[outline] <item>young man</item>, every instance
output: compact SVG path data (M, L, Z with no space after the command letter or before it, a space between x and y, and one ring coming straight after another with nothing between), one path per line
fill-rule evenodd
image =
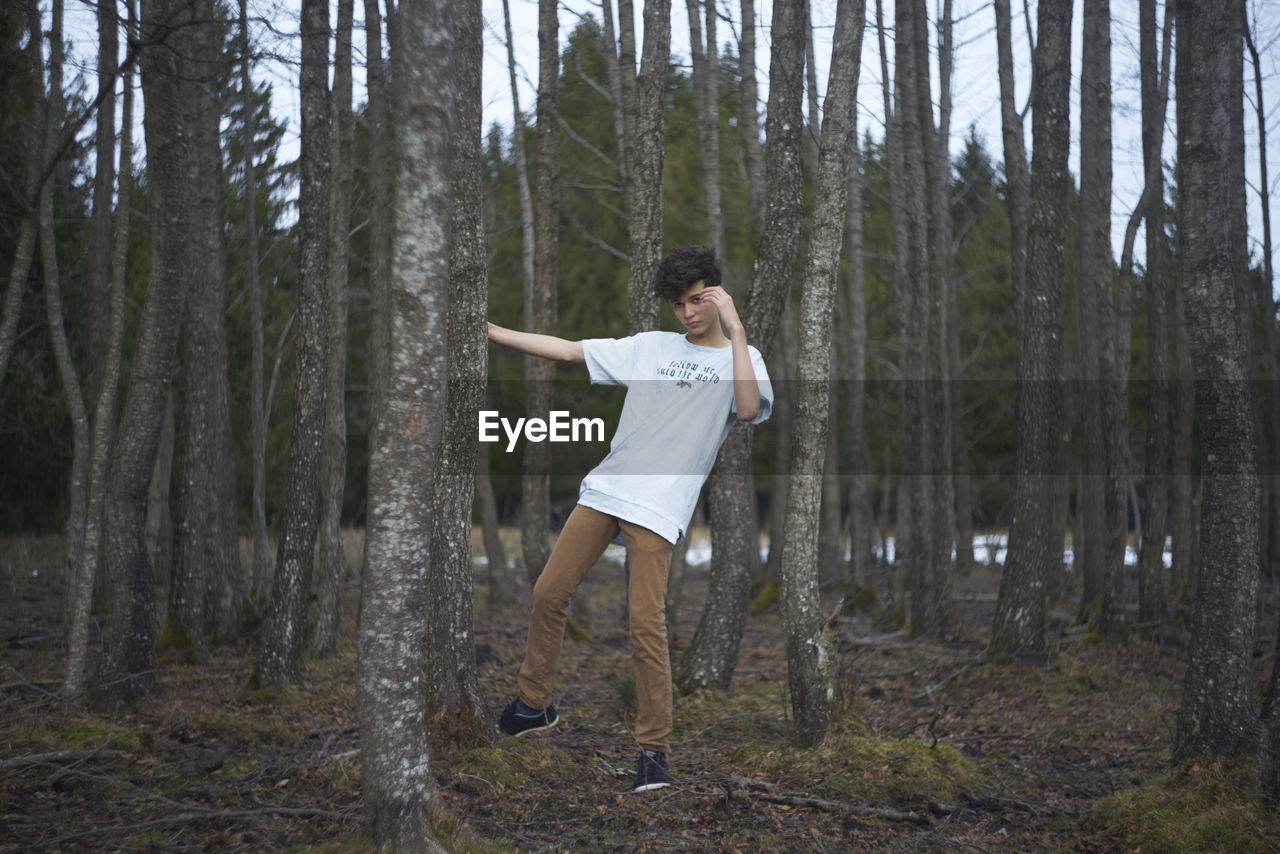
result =
M653 331L621 339L571 341L489 325L489 340L532 355L587 365L592 383L626 385L624 405L608 456L582 480L578 503L568 519L534 588L526 655L518 677L518 696L504 709L499 727L513 737L549 730L559 722L550 699L571 595L611 541L622 536L632 569L628 596L638 707L635 737L641 749L634 789L641 792L670 785L667 763L673 703L665 618L667 577L673 544L682 536L719 448L736 420L759 423L770 415L773 395L761 354L747 343L745 330L730 296L720 285L720 270L713 249L679 246L668 255L657 271L654 295L671 305L687 334Z

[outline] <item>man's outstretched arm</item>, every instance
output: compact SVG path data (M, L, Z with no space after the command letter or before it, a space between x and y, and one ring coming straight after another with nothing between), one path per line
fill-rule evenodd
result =
M512 330L488 322L488 336L489 340L527 354L558 361L577 363L585 363L582 341L571 341L553 336Z

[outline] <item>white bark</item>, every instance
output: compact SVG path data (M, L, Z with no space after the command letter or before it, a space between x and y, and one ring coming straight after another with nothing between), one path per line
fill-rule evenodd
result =
M783 622L787 640L788 669L793 717L803 743L820 741L830 721L834 696L834 651L832 640L818 607L818 532L828 411L833 308L848 195L848 173L865 7L865 0L839 0L829 82L825 105L812 235L801 303L801 325L810 333L802 337L798 362L799 392L795 417L795 441L788 499L780 585Z
M455 41L450 4L436 0L407 0L401 7L392 57L399 121L395 138L396 182L387 395L370 464L369 518L359 640L358 710L360 722L362 784L376 846L397 851L427 851L435 846L425 822L435 793L424 729L421 665L427 602L427 571L431 558L431 496L433 491L446 385L446 289L449 273L449 235L452 201L452 148L449 137L455 99L452 66Z

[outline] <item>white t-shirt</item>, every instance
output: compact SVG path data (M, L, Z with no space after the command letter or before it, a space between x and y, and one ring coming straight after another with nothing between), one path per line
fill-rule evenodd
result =
M693 345L682 334L654 331L619 339L589 339L582 342L591 383L627 386L627 392L609 454L582 480L578 503L647 528L675 544L687 526L702 486L715 461L719 449L736 420L731 347L715 348ZM751 423L764 422L771 413L773 392L761 353L749 345L749 352L760 393L760 411Z

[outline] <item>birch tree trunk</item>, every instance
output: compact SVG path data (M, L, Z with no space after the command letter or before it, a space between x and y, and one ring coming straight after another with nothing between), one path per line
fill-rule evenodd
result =
M516 75L516 66L508 0L504 0L503 4L510 88L513 107L513 151L522 227L522 257L523 291L525 295L525 324L528 329L531 322L531 297L534 287L534 255L536 239L525 142L525 132L523 116L521 112ZM523 493L524 485L522 480L522 550L530 585L534 583L541 568L549 557L549 549L545 549L545 533L543 537L544 551L531 556L529 551L524 551L526 539L524 528ZM535 539L531 541L535 549L539 541Z
M602 22L601 45L606 67L606 72L613 115L618 168L622 185L626 187L627 175L626 150L626 122L621 65L619 57L619 45L615 30L612 4L612 0L600 0ZM634 74L634 63L630 72Z
M951 210L950 130L952 106L952 82L954 63L952 0L945 0L939 24L939 66L938 197L939 244L941 248L942 295L945 324L941 337L945 353L944 383L947 411L940 416L942 422L948 424L950 472L952 476L952 493L946 507L950 523L945 541L949 552L950 540L954 539L955 569L967 572L974 562L973 549L973 510L963 394L964 368L961 358L958 284L955 273L956 246Z
M876 0L876 24L878 45L881 58L882 98L887 119L885 136L887 150L890 218L894 237L892 281L895 312L899 322L898 349L899 370L905 370L906 338L903 321L909 311L908 234L908 216L906 204L902 108L894 102L892 93L898 77L906 73L895 64L894 77L890 77L883 16L883 2ZM900 467L896 483L896 499L886 502L886 519L892 511L898 548L892 566L890 581L890 599L899 613L905 612L903 567L908 563L902 559L904 544L912 540L912 517L904 475L906 471ZM886 477L890 477L891 468L888 464L896 450L900 462L905 450L904 431L899 430L898 443L886 443ZM889 561L887 547L884 552L886 565Z
M630 306L629 323L630 334L657 329L659 320L659 305L654 296L654 280L662 255L662 236L664 132L664 103L667 86L671 28L670 23L671 0L646 0L643 13L644 34L641 61L634 91L634 99L625 122L627 159L625 192L630 236L628 293Z
M757 243L763 234L765 222L765 170L760 138L758 111L758 86L756 78L756 17L754 0L741 0L742 29L739 45L741 114L739 118L743 142L744 158L753 219L753 246Z
M63 551L64 613L66 601L73 601L83 555L88 497L88 472L90 460L89 422L79 380L71 353L63 315L60 277L53 217L53 181L45 181L39 196L39 236L47 324L50 340L70 419L73 442L68 499L68 515L64 526ZM44 100L45 134L44 150L53 150L62 122L63 105L62 80L64 59L63 40L63 0L54 0L51 7L50 45L48 87Z
M1117 642L1123 635L1123 566L1127 517L1127 494L1123 472L1127 467L1126 367L1118 363L1117 299L1110 242L1112 177L1111 146L1110 0L1085 0L1083 7L1080 221L1079 247L1082 350L1085 380L1082 386L1082 410L1086 417L1084 460L1103 462L1102 476L1091 479L1090 503L1085 504L1085 607L1100 603L1099 625L1105 639Z
M558 139L559 33L556 0L539 0L539 81L537 99L537 191L533 216L534 246L532 288L526 291L525 312L525 331L554 335L556 330L556 304L560 186ZM521 534L523 554L531 585L535 582L549 558L550 488L551 453L549 443L529 443L525 446L521 501ZM525 355L525 407L529 417L542 417L553 408L555 365L553 361Z
M354 125L351 70L352 54L353 0L339 0L337 11L332 105L333 125L331 156L328 291L330 300L326 384L326 406L321 493L321 521L319 533L315 624L310 643L312 654L322 658L335 654L342 613L342 587L347 571L341 535L341 521L345 484L347 449L345 397L346 377L349 243L353 172Z
M100 703L108 709L132 703L155 687L155 575L144 532L148 493L169 401L173 367L186 297L187 190L197 179L199 162L186 106L199 97L192 92L197 77L187 58L195 54L197 8L181 0L143 0L140 17L141 65L150 193L148 211L150 253L147 286L124 404L108 470L103 527L103 560L110 582L110 615L106 629L104 657L96 687Z
M299 210L300 255L293 428L291 436L284 508L272 595L251 681L273 686L301 679L303 644L310 593L314 550L320 515L320 479L326 412L326 369L328 342L327 247L329 236L330 105L328 87L329 6L322 0L302 0L301 131Z
M1029 191L1031 202L1027 244L1026 291L1014 297L1018 339L1018 399L1016 411L1014 515L1009 538L1008 557L1002 574L990 646L992 653L1039 659L1045 652L1045 582L1062 557L1062 533L1054 524L1053 504L1058 500L1054 470L1061 427L1059 381L1062 368L1062 281L1065 246L1068 178L1071 6L1049 3L1038 6L1037 43L1032 60L1033 154Z
M207 658L209 638L219 623L226 630L237 615L248 586L242 578L239 557L226 317L226 257L224 241L218 86L221 70L220 36L212 23L198 28L189 65L195 76L186 105L198 164L195 180L185 188L184 206L191 230L185 235L188 291L179 349L179 375L175 405L175 464L179 473L173 490L174 560L162 647L175 647L201 663ZM214 21L214 4L209 0L196 3L198 22Z
M949 52L951 7L949 0L943 1L939 23L940 34L939 61L940 77L938 126L934 128L929 63L928 18L924 0L917 1L916 53L923 73L917 76L922 129L926 131L923 141L926 208L928 212L927 271L928 336L926 350L926 403L935 438L927 443L928 472L928 554L924 579L927 596L918 621L920 630L944 638L954 625L951 583L952 557L955 527L950 369L948 363L948 338L947 293L953 253L950 219L950 162L949 149L951 60Z
M716 31L717 14L714 0L686 0L688 14L693 66L693 85L695 96L695 111L703 178L703 194L705 205L707 243L714 247L722 266L728 263L721 197L719 137L719 64ZM705 14L705 40L701 22Z
M1166 619L1164 551L1169 513L1171 447L1169 361L1172 328L1168 316L1165 265L1166 250L1162 142L1167 103L1173 4L1165 6L1165 25L1160 55L1157 56L1156 3L1152 0L1144 0L1140 5L1140 51L1145 189L1146 290L1148 337L1147 423L1145 445L1145 485L1147 509L1138 562L1139 600L1139 621L1144 623Z
M462 740L487 739L496 735L478 683L475 652L471 522L478 443L474 425L475 413L484 407L488 373L486 249L482 205L482 97L483 26L480 2L466 2L456 9L453 72L456 106L452 137L454 205L449 260L447 352L448 378L443 430L435 470L426 658L425 665L428 724Z
M780 575L783 547L785 539L785 518L792 472L791 463L794 434L793 416L795 409L795 366L798 347L797 314L786 306L779 320L776 342L768 368L775 392L771 419L775 440L772 475L767 482L768 510L764 520L768 541L767 559L762 566L754 567L752 588L757 591L768 584L777 582Z
M454 37L450 4L428 0L404 0L392 57L399 119L395 139L396 188L394 218L390 349L383 421L370 463L368 542L359 634L358 691L362 788L376 847L400 852L440 850L426 824L435 796L424 727L421 663L428 597L427 569L431 558L431 508L422 497L433 495L446 389L446 314L452 192L450 123L454 115Z
M905 565L909 636L932 632L934 616L931 586L933 522L931 500L931 444L936 435L928 383L933 328L931 306L929 161L933 156L934 128L928 90L928 55L919 48L927 39L924 5L911 0L895 4L895 118L900 135L903 215L906 221L905 246L898 250L905 263L898 285L902 347L901 477L908 521L906 533L898 532L899 560Z
M108 457L115 428L117 392L122 361L127 251L131 226L132 205L119 203L114 212L114 240L111 263L108 340L93 422L88 508L84 544L79 565L79 575L71 591L72 598L66 631L68 664L63 686L64 696L75 696L84 689L87 662L88 626L100 555ZM119 199L126 200L132 197L133 74L131 69L125 74L120 141ZM132 1L128 5L128 38L134 38L134 9Z
M820 160L815 197L814 221L801 304L801 325L810 333L802 337L798 362L799 390L795 420L796 437L780 585L780 597L786 642L791 706L799 742L809 745L821 741L831 720L835 683L834 635L820 611L818 591L818 531L828 413L832 319L846 209L855 102L866 0L839 0L837 11L828 88L823 115Z
M484 548L488 566L487 572L488 588L487 602L491 606L509 605L514 599L512 583L507 574L507 558L501 539L496 501L490 476L490 463L487 446L477 446L475 487L477 511L481 521Z
M250 407L252 454L252 561L249 578L250 588L260 597L268 582L267 564L269 559L265 510L267 421L264 406L264 345L257 221L257 183L254 160L256 132L256 114L253 101L252 67L247 6L247 0L239 0L239 41L241 56L240 79L245 140L243 167L246 256L246 277L250 302L251 372Z
M767 226L761 236L756 275L749 290L743 312L744 325L757 348L767 359L787 295L799 239L802 211L801 145L805 31L802 10L788 0L778 0L774 3L767 126L768 148ZM751 495L751 427L741 423L734 426L719 452L710 483L712 558L707 598L694 637L679 666L675 683L684 694L702 688L727 689L730 685L745 622L750 589L751 553L758 547Z
M1114 264L1110 239L1112 177L1110 117L1110 0L1089 0L1102 7L1096 12L1098 23L1086 30L1097 33L1085 37L1085 44L1094 43L1099 55L1096 64L1101 69L1105 64L1105 74L1099 71L1098 108L1105 138L1098 152L1100 163L1105 169L1102 178L1104 225L1099 228L1097 250L1106 275L1105 302L1101 304L1101 330L1103 337L1100 366L1105 381L1103 401L1107 464L1106 511L1107 518L1106 561L1100 623L1103 638L1112 643L1122 642L1126 634L1126 608L1124 586L1129 525L1130 455L1128 401L1131 323L1132 279L1122 276L1118 284L1112 284Z
M1243 149L1243 112L1229 105L1242 99L1244 2L1223 4L1181 0L1177 4L1176 69L1179 181L1179 209L1184 220L1179 235L1196 383L1196 407L1199 418L1204 489L1202 557L1187 670L1174 747L1174 760L1183 763L1203 754L1254 758L1262 746L1262 732L1252 706L1251 675L1258 576L1260 481L1258 471L1258 439L1253 412L1253 374L1247 359L1246 331L1242 329L1235 294L1240 276L1240 248L1246 238L1235 222L1246 201L1243 162L1235 148Z
M869 448L865 432L867 336L864 259L863 216L863 176L861 170L861 153L857 130L857 113L855 109L849 181L847 223L849 234L846 242L848 263L846 335L840 337L848 342L848 416L844 426L845 447L848 452L848 492L850 555L847 583L851 587L868 583L871 566L874 520L873 494L874 480Z
M94 144L95 154L93 188L93 203L88 240L85 249L87 259L85 288L86 312L89 334L90 384L92 399L97 400L106 368L109 331L109 305L108 286L111 255L112 193L115 182L115 116L116 101L114 93L118 63L119 22L115 4L101 3L97 10L99 45L97 74L99 89L110 85L113 96L102 98L98 103Z

